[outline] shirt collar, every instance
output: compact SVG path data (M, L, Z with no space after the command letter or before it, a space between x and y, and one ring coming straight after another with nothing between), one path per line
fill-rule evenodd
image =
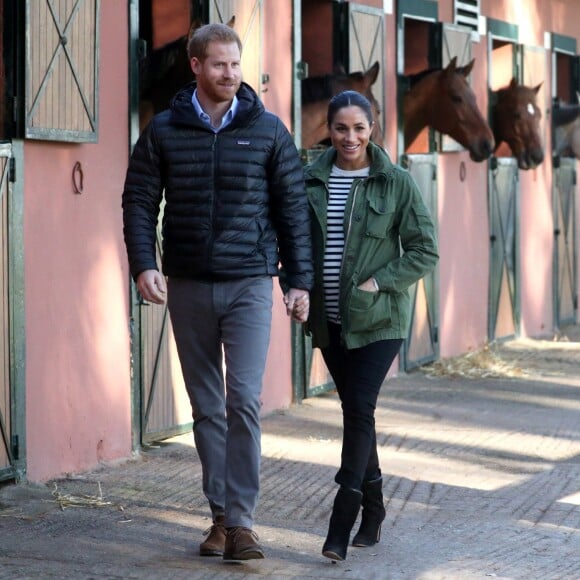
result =
M224 115L220 127L216 128L212 126L210 117L203 109L197 96L197 89L195 89L192 96L192 102L193 106L201 120L207 124L215 132L217 132L230 124L235 116L239 105L239 101L236 95L234 95L231 105L227 112Z

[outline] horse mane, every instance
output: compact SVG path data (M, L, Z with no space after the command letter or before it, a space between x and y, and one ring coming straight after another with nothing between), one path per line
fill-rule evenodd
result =
M331 98L333 95L333 82L335 78L335 75L329 74L311 77L308 77L302 80L302 105L313 103Z
M441 68L430 68L419 72L404 76L404 78L407 83L408 89L412 88L418 83L426 77L433 73L438 72L442 70Z
M153 50L139 62L141 91L141 98L146 98L150 95L150 91L163 81L176 65L180 61L187 61L187 54L186 50L188 38L188 35L184 35L158 48Z
M355 79L358 81L362 80L364 73L360 71L357 71L349 74L341 72L340 73L328 74L318 76L308 77L302 80L302 104L304 105L326 100L332 98L336 93L336 86L340 87L347 84L348 79Z
M560 126L567 125L577 119L580 115L580 105L564 104L557 102L552 106L552 117L554 126L558 127Z

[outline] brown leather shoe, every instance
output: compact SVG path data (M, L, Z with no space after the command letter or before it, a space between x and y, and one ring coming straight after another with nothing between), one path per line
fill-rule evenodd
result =
M224 526L224 516L216 516L213 525L204 532L207 537L200 545L199 552L201 556L223 556L226 540L226 530Z
M258 543L258 535L250 529L245 527L233 527L227 529L227 532L223 560L239 560L264 559L264 553L261 547Z

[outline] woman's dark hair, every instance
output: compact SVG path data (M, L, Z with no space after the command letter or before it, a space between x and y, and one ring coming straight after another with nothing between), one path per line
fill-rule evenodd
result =
M371 104L367 98L359 92L352 90L346 90L334 96L330 101L328 106L327 119L328 126L330 126L332 123L336 114L340 109L351 106L358 106L365 114L371 126L373 122L373 117Z

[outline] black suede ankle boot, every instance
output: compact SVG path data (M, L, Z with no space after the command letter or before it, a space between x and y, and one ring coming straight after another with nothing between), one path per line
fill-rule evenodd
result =
M341 486L338 491L334 501L332 514L330 520L328 534L322 549L322 554L326 557L335 560L345 560L351 531L357 517L360 507L363 495L361 491Z
M382 483L382 477L375 480L363 482L362 515L360 527L353 540L353 546L362 547L372 546L380 540L381 525L386 515L386 511L383 504Z

